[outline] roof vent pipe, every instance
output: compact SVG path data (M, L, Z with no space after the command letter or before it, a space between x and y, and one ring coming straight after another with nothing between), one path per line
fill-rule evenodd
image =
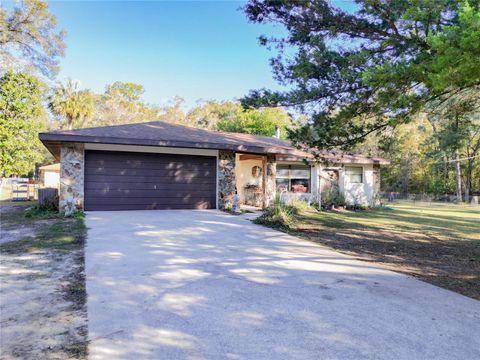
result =
M273 137L278 138L276 139L280 139L280 128L277 124L275 127L275 133Z

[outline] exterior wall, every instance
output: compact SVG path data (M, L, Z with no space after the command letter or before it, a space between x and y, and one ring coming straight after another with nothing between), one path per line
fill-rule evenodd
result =
M363 170L363 183L359 184L345 182L344 169L341 171L340 178L340 190L344 193L346 202L351 205L355 204L362 205L366 206L373 205L374 194L373 165L371 164L366 164L362 165L351 165L354 166L362 166Z
M345 182L345 165L337 164L327 167L338 169L339 178L338 179L339 191L344 194L346 202L353 205L354 203L367 206L375 204L376 195L380 192L380 166L369 164L352 164L352 166L361 166L363 169L363 184L353 184ZM307 201L321 201L321 197L322 181L320 176L324 168L321 164L317 164L311 167L311 192L303 194L291 193L282 195L285 201L289 202L295 199L301 199ZM294 164L294 162L281 162L283 163ZM295 162L298 164L304 164L300 162Z
M233 199L235 192L236 182L235 171L236 159L235 152L233 151L220 150L218 156L218 207L223 210L232 208Z
M276 160L275 155L267 155L266 164L266 188L265 195L266 193L265 206L269 207L270 202L274 199L276 191Z
M60 179L59 210L62 212L67 212L76 209L83 210L84 198L84 144L63 144L61 148L60 157Z
M251 184L256 185L260 187L262 186L262 177L263 175L257 178L252 176L252 167L257 166L262 167L262 160L239 160L239 156L237 153L236 160L236 167L235 172L237 193L240 199L240 203L244 203L245 196L244 191L245 186Z
M379 201L381 182L380 165L373 165L373 205L379 205Z
M42 177L41 175L43 186L49 188L59 188L60 186L60 173L56 171L50 171L46 170L42 172Z
M311 171L311 187L312 201L317 202L319 202L321 197L320 190L320 182L321 164L316 164L312 166Z

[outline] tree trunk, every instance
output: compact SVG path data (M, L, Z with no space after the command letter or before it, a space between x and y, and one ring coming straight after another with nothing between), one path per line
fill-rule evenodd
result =
M456 185L456 193L457 201L462 201L462 187L461 189L462 183L461 174L460 159L458 151L456 151L455 156L455 165Z
M72 117L67 115L67 129L69 130L73 130L73 119Z
M470 200L470 194L472 182L471 180L472 176L473 162L474 158L470 159L468 159L467 168L466 167L465 178L465 189L464 199L467 204Z

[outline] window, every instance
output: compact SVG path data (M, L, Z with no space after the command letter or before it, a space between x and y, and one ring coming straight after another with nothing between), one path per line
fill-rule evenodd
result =
M276 180L277 192L285 191L298 192L308 193L310 190L310 181L311 171L309 166L303 165L277 165Z
M346 167L345 168L345 179L347 183L363 183L363 168L361 167L348 166Z

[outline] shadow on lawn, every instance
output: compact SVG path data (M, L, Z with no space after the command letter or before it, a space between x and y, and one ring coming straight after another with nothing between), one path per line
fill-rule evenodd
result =
M355 213L323 214L307 212L298 217L297 225L288 232L328 246L335 249L352 254L365 261L373 261L393 270L405 273L442 287L452 290L473 298L480 299L480 240L474 240L480 231L479 226L472 218L470 222L445 216L432 217L431 215L415 214L405 210L397 209L393 210L378 210Z

